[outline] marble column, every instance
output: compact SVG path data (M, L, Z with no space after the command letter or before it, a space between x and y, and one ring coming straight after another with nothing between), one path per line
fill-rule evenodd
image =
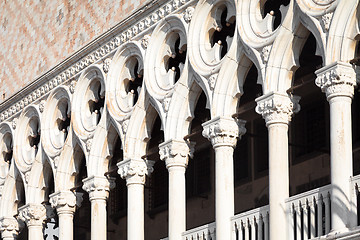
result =
M13 217L2 217L0 220L0 229L1 235L3 240L16 240L19 232L19 224L17 220Z
M288 125L294 112L299 111L300 107L298 102L301 98L294 96L288 96L287 94L271 92L256 99L257 105L256 112L262 115L265 120L266 125L268 129L269 149L269 206L270 210L269 215L270 235L270 239L283 240L289 239L287 235L288 231L285 227L289 225L287 219L287 209L285 201L289 196L289 169L288 146Z
M46 207L41 204L27 204L19 208L19 218L24 222L25 222L28 228L28 234L29 240L38 240L43 239L43 224L46 219Z
M231 239L231 218L234 214L234 189L233 156L233 152L237 142L237 138L242 136L246 132L245 125L245 121L241 120L236 120L229 117L217 117L202 124L203 128L202 135L210 140L215 151L215 204L216 226L216 239L221 240L226 240Z
M107 219L106 202L108 198L110 189L114 186L113 180L105 177L93 176L83 180L83 188L89 195L89 199L91 203L91 240L103 239L107 239Z
M127 187L128 193L128 199L127 222L128 220L127 229L127 238L133 240L144 240L144 187L146 175L149 175L153 170L153 161L151 161L140 159L127 159L117 164L118 168L119 168L118 172L121 177L126 180Z
M354 88L356 85L356 75L354 67L347 63L335 62L316 71L317 78L316 83L325 93L330 106L330 156L331 178L332 189L331 194L331 232L341 231L347 228L356 226L356 216L354 207L351 200L351 194L350 179L353 173L352 148L352 134L351 105L354 92Z
M73 219L76 208L81 206L82 198L82 193L76 193L69 191L60 191L50 195L50 203L52 207L56 209L59 221L59 240L73 240Z
M188 156L190 152L189 144L183 140L177 140L173 139L165 142L159 145L159 151L161 160L165 161L166 166L169 172L169 221L168 236L169 240L182 240L182 234L186 229L186 188L185 173L188 162Z

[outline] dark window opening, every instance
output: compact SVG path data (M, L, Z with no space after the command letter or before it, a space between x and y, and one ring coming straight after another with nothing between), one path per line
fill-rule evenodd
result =
M253 121L254 129L254 156L255 170L256 170L255 174L257 175L263 173L267 175L269 167L268 162L268 154L269 156L268 147L268 131L264 121L262 118L259 118Z
M261 96L262 94L262 87L259 83L258 85L257 82L258 74L256 66L253 64L248 73L245 80L243 87L244 92L240 99L239 106L241 106L245 104L250 102L254 102L255 103L256 98Z
M356 175L360 174L360 123L359 125L360 119L360 94L357 89L355 92L352 104L352 130L353 150L353 174Z
M126 91L127 93L131 92L133 95L133 105L135 105L138 99L141 89L143 82L143 73L142 75L143 70L141 69L139 69L139 63L137 59L136 62L136 63L133 69L130 70L131 77L127 86L126 87Z
M299 85L301 85L307 81L313 81L316 77L315 73L314 72L322 66L322 57L317 55L316 54L316 49L317 45L316 40L313 34L311 33L310 33L304 45L301 53L299 57L299 62L300 66L296 71L294 77L294 81L293 86L295 87ZM310 74L312 76L307 76Z
M96 114L96 124L98 124L101 118L102 112L104 107L105 99L105 94L106 93L102 92L102 88L100 83L98 80L98 82L93 85L95 85L93 91L94 95L94 99L92 99L88 101L89 107L91 114Z
M126 216L127 210L127 191L126 180L122 179L117 172L118 169L117 164L123 160L123 154L121 141L118 135L117 137L112 150L112 157L109 162L108 172L104 174L109 177L114 178L115 182L115 188L110 190L108 202L107 207L108 216L113 223L117 225L120 218Z
M4 147L2 154L4 161L8 163L10 168L11 159L12 161L13 151L13 139L11 135L12 134L7 133L3 138L3 144L5 145L5 149Z
M64 140L65 140L68 134L70 126L71 119L71 115L69 109L69 105L66 101L65 104L65 106L60 106L59 104L59 110L62 116L56 120L59 131L62 131L65 135Z
M192 142L195 142L195 147L193 155L193 158L189 160L188 166L186 172L186 193L188 198L195 197L202 197L207 198L207 193L211 191L210 170L210 164L211 158L214 153L210 141L206 139L202 136L202 132L203 128L201 124L202 124L210 120L210 111L206 107L207 100L206 96L204 92L202 92L199 97L195 109L194 114L194 118L191 123L191 127L190 134L186 138Z
M221 46L221 53L220 55L222 59L225 56L229 49L233 37L234 35L236 22L235 24L235 18L231 17L227 22L227 17L228 11L226 7L225 7L222 13L218 22L220 23L213 34L211 42L211 46L213 47L216 43Z
M273 25L273 30L280 26L282 18L282 14L280 10L281 5L286 6L290 3L290 0L267 0L264 5L263 16L264 17L267 15L265 14L269 14L273 16L274 16Z
M168 63L166 69L168 71L170 70L174 72L175 74L174 78L174 82L176 83L180 77L183 67L185 63L186 57L186 46L180 46L180 39L179 35L177 39L175 42L174 47L175 53L172 53L172 56L168 59Z

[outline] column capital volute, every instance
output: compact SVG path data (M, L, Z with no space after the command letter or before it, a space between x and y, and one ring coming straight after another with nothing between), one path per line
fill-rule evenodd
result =
M45 206L41 204L31 204L31 203L23 206L19 208L19 219L26 223L27 227L34 226L42 226L42 225L46 219L47 214L47 210Z
M203 128L202 135L206 138L210 140L214 148L221 146L226 146L235 147L236 145L237 139L246 133L245 125L246 121L229 117L222 116L218 116L202 124Z
M154 161L132 158L134 159L127 159L117 163L118 169L118 174L119 174L121 178L126 179L127 185L132 184L145 184L145 179L146 175L150 175L153 171L153 169Z
M90 201L95 200L106 200L108 197L110 189L112 189L115 185L114 179L112 178L108 178L104 176L90 176L92 177L85 178L83 181L83 188L89 195L89 199Z
M54 193L49 196L50 198L49 203L50 201L51 206L56 209L58 214L67 213L74 213L77 207L80 207L81 205L83 193L69 191L65 190L66 191L59 191Z
M299 106L300 96L289 95L285 93L271 92L256 99L257 105L255 109L257 113L261 115L265 120L267 126L278 123L287 124L291 121L292 115L300 110L300 104Z
M19 223L17 219L13 217L3 217L1 218L0 219L0 231L3 238L12 238L16 239L17 236L19 232Z
M159 149L160 159L164 161L165 161L166 166L168 169L172 167L185 167L186 169L188 162L188 156L192 156L194 149L195 144L194 143L182 140L171 139L162 143L159 145Z
M314 73L317 75L315 82L317 86L321 88L321 90L325 93L328 100L334 97L343 96L352 98L354 94L354 89L356 85L356 76L357 74L354 66L348 63L340 62L335 62L321 68Z

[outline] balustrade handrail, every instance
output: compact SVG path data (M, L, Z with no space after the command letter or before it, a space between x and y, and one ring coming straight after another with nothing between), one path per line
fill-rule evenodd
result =
M331 190L331 184L328 185L313 189L309 191L305 192L289 197L286 201L286 203L290 203L293 202L307 198L311 197L312 196L319 196L327 192L330 192Z
M259 214L257 213L261 214L268 213L269 211L269 205L265 205L267 206L264 206L249 210L245 212L240 213L232 217L231 220L234 221L243 218L248 217L252 215Z
M189 239L194 239L192 238L194 235L195 234L209 234L213 235L215 230L215 222L214 222L207 224L191 229L184 232L182 234L183 239L187 239L189 237L190 237ZM197 239L198 238L193 238L195 239Z

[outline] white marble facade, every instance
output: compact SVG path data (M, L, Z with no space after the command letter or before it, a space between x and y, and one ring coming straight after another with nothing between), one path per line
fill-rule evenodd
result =
M234 117L245 90L243 84L252 64L257 68L257 83L261 85L263 94L256 99L256 112L261 115L268 130L269 150L269 224L265 234L259 234L257 239L285 240L290 239L308 239L306 234L294 234L291 218L288 213L289 197L289 177L288 128L294 114L300 111L301 99L290 91L293 86L294 71L300 66L299 59L303 47L310 33L316 38L316 54L322 58L322 67L316 71L316 85L321 88L329 103L331 184L329 209L325 239L358 239L356 203L351 185L353 175L351 105L359 77L358 65L360 32L359 0L291 0L273 11L265 12L266 1L254 0L159 0L157 4L140 14L128 24L120 25L109 34L91 43L92 49L76 62L64 62L63 67L54 69L51 77L45 76L26 89L21 90L10 100L0 105L0 170L0 228L2 239L15 239L24 228L28 228L28 238L34 240L43 239L43 224L57 213L60 240L73 240L73 215L83 203L82 194L78 189L76 177L79 173L79 158L85 158L87 177L80 182L82 189L88 193L91 206L91 239L107 239L107 200L111 189L116 188L113 179L106 174L109 170L109 161L114 154L114 135L118 135L121 141L123 158L117 165L117 173L126 180L128 201L127 224L127 238L131 240L146 240L144 229L144 185L153 172L154 159L147 159L147 148L155 118L160 117L165 141L159 145L160 158L164 161L169 174L168 235L169 240L185 239L186 223L186 170L194 145L184 137L189 134L197 100L201 92L205 93L211 119L203 124L202 135L210 141L215 153L215 239L220 240L255 239L255 230L234 233L234 194L233 153L237 140L246 133L245 121ZM323 235L310 233L312 237Z

